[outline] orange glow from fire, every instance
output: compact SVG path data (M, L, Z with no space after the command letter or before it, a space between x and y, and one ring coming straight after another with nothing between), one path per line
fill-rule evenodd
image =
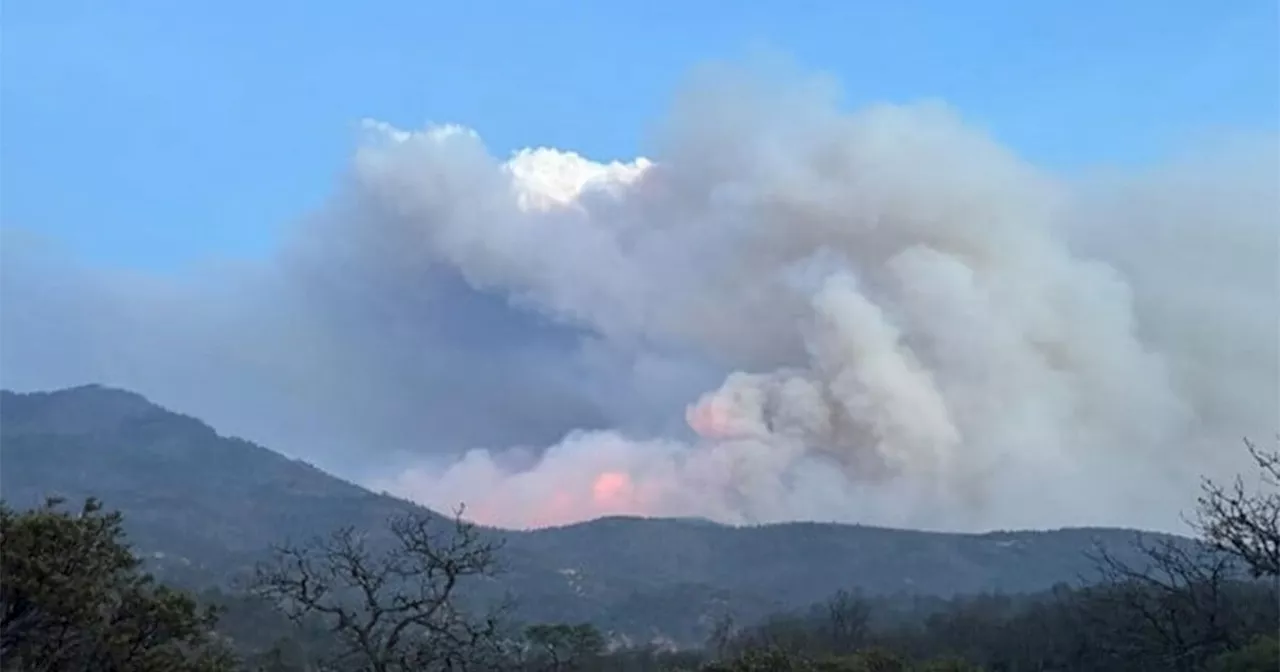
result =
M667 485L654 477L640 478L627 471L615 468L597 470L576 474L577 481L544 482L545 487L524 487L517 481L489 491L485 497L473 498L474 506L468 506L464 515L470 520L479 524L518 529L540 528L564 525L606 516L621 515L636 516L663 515L662 505Z
M594 504L598 506L615 506L626 503L633 498L633 486L630 478L626 473L615 471L610 471L599 474L592 485L592 496Z
M610 470L600 472L586 481L577 485L563 484L551 491L528 502L525 506L505 511L507 515L495 516L490 514L508 507L494 508L482 507L474 519L490 524L535 528L561 525L609 515L648 515L653 513L653 494L636 482L631 475L623 471Z
M535 505L529 510L521 523L516 523L516 526L536 528L562 524L580 519L580 510L570 493L563 491L557 491L546 500Z

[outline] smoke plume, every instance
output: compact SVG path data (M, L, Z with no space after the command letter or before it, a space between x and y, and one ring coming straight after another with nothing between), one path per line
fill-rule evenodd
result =
M1242 138L1145 172L1063 178L1028 165L942 104L882 105L848 112L822 81L773 79L722 70L705 72L680 93L646 160L602 165L568 152L540 148L496 158L473 131L452 125L407 132L371 121L330 206L300 222L272 260L200 269L175 280L85 267L39 241L5 234L0 364L6 386L29 388L97 381L122 386L368 484L444 509L465 502L470 516L512 528L551 525L608 514L701 516L732 523L808 519L955 529L1102 524L1171 528L1194 495L1198 477L1230 475L1242 466L1241 435L1267 437L1277 431L1280 168L1275 137Z

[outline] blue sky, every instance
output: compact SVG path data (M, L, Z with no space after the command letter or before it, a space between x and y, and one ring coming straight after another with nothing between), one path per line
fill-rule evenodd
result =
M411 128L429 121L462 123L478 129L496 153L534 144L574 149L598 159L630 157L645 148L645 136L690 68L709 60L734 59L763 48L791 56L803 67L832 73L843 83L849 103L943 98L1032 161L1060 170L1154 161L1202 134L1232 129L1275 130L1280 112L1280 51L1276 0L1010 2L940 0L925 2L711 0L395 2L50 0L5 3L0 64L0 224L52 235L92 262L145 269L171 269L206 258L255 256L268 253L281 228L324 200L351 149L357 121L367 116Z

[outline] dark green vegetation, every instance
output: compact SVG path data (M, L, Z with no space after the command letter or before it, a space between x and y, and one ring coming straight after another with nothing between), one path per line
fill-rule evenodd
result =
M0 607L0 664L6 670L132 670L142 672L174 672L230 669L232 657L212 633L216 615L208 608L201 608L190 596L155 583L139 569L139 562L122 543L121 519L118 513L106 513L91 499L74 515L59 509L53 501L37 510L17 513L0 504Z
M595 669L858 670L1276 669L1276 495L1258 496L1242 484L1207 487L1200 505L1205 543L1181 539L1106 530L951 535L834 525L794 524L735 529L696 521L614 519L524 534L482 529L370 492L246 442L220 437L196 420L165 411L130 393L92 387L47 394L5 395L0 403L0 484L9 507L3 515L3 659L6 670L274 669L415 670L460 669L580 670ZM123 546L121 520L92 506L76 516L39 506L47 495L100 498L121 511L128 542L162 582L196 591L199 600L222 610L216 626L189 595L148 581ZM84 659L88 651L112 651L96 667L39 658L50 647ZM1272 456L1254 451L1263 473L1277 474ZM672 643L700 645L700 651L663 652ZM64 556L94 559L65 565Z

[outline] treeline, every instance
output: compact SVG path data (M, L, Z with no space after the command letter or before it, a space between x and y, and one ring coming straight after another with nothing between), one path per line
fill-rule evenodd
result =
M1043 594L1023 596L981 595L944 601L920 600L913 605L861 599L844 593L807 614L784 616L734 633L713 649L718 659L732 661L768 660L763 667L735 661L710 669L725 670L775 669L780 670L1097 670L1277 670L1280 662L1277 646L1278 595L1271 583L1242 577L1202 583L1179 576L1173 583L1148 583L1154 572L1143 577L1077 588L1060 586Z
M503 548L462 519L412 514L392 519L385 535L370 536L349 528L306 543L280 545L237 595L190 595L155 583L125 542L122 517L92 500L72 512L55 500L38 510L16 511L0 503L0 667L6 672L225 672L236 670L271 672L381 672L489 670L556 672L679 670L710 672L887 672L895 670L1067 670L1274 671L1280 668L1280 455L1250 447L1261 483L1206 484L1196 510L1197 541L1136 538L1145 563L1125 563L1101 547L1093 558L1100 573L1086 585L1057 587L1039 595L984 595L946 600L922 597L873 597L845 591L803 612L778 615L762 623L713 622L706 646L694 651L628 641L588 624L514 624L510 599L494 591Z

